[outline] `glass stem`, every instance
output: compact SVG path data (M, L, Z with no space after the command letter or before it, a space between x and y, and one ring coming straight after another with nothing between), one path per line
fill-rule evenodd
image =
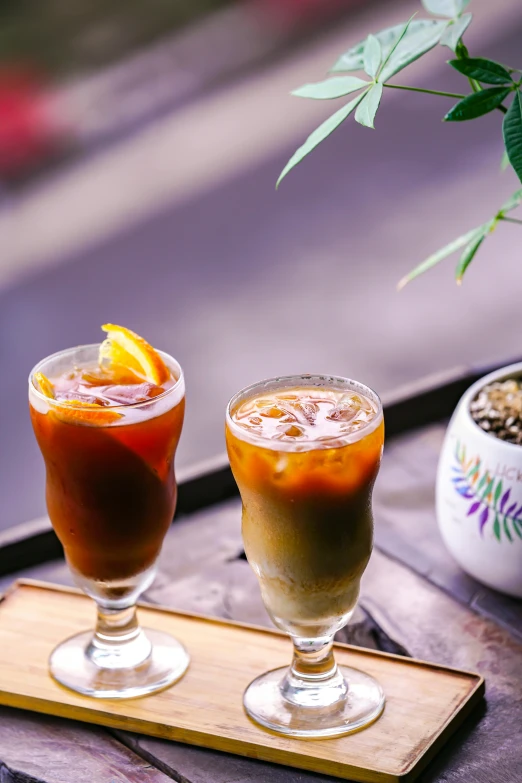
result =
M299 638L293 637L294 651L291 669L293 674L305 680L309 679L315 682L319 680L327 679L335 674L337 668L334 658L332 648L332 637L304 638Z
M105 668L123 668L134 667L145 662L151 654L151 644L138 623L135 604L125 608L111 608L97 604L97 621L94 635L87 649L87 656L96 664Z
M303 706L319 706L332 705L345 699L348 691L348 686L339 670L335 661L332 649L333 636L322 636L312 638L292 637L294 646L293 661L281 684L281 691L284 698L293 703Z

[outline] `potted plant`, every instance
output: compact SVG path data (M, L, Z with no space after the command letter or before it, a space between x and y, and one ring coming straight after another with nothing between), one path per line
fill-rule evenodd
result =
M279 176L276 188L290 171L351 115L361 125L372 128L382 99L388 88L427 93L456 101L443 118L448 122L470 121L494 111L502 118L502 133L505 150L501 168L511 165L522 184L522 70L484 58L471 56L462 39L473 18L467 9L471 0L420 0L429 17L420 18L416 14L406 22L370 35L340 56L325 80L299 87L292 94L299 97L326 101L350 96L349 100L314 131L292 156ZM465 570L488 585L515 596L522 597L522 366L521 362L487 376L470 388L461 400L449 425L440 459L437 481L437 513L441 533L449 550ZM398 283L399 289L449 256L460 251L455 272L457 283L461 282L466 270L487 237L501 224L522 224L522 220L510 214L522 203L521 187L506 200L492 217L465 233L425 259ZM390 80L439 44L454 53L448 63L466 79L466 93L454 93L399 84Z

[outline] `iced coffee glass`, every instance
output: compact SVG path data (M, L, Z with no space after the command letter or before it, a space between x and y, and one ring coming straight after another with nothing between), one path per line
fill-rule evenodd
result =
M164 383L151 383L127 370L99 367L99 345L87 345L58 353L43 360L32 371L29 380L30 417L46 466L46 496L49 515L76 583L97 603L96 629L76 635L58 645L49 659L50 673L60 683L80 693L96 697L125 698L145 695L173 684L185 671L190 660L183 646L166 633L139 627L135 605L139 595L152 584L162 543L173 517L176 501L174 458L182 427L184 412L184 380L180 365L169 355L157 352L166 371Z
M226 414L226 438L230 464L242 498L242 531L246 555L258 579L264 604L275 625L291 636L294 649L292 666L263 673L245 690L244 703L247 714L260 725L287 736L311 738L332 737L360 729L374 721L383 710L384 696L381 686L365 672L336 664L332 650L333 635L350 619L358 599L360 580L372 552L373 526L371 503L372 488L380 465L384 434L382 406L377 395L364 385L345 378L304 374L267 380L244 389L231 399Z

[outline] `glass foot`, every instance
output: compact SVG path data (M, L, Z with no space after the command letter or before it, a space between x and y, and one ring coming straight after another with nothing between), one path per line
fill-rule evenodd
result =
M344 666L338 666L337 671L341 676L335 686L335 691L319 683L292 690L290 694L292 701L283 694L285 685L288 681L289 668L281 668L270 671L256 678L247 688L244 694L243 701L246 712L256 723L277 733L298 738L326 738L339 736L359 730L369 725L377 719L383 711L385 700L384 692L378 682L372 677L359 670Z
M59 644L52 653L49 660L50 675L60 684L81 694L101 698L124 699L140 697L166 688L180 679L189 666L189 656L182 644L168 634L156 630L146 629L139 632L140 638L135 640L134 651L143 653L140 662L126 660L126 651L123 645L109 650L105 647L98 647L93 637L93 632L89 631L76 635Z

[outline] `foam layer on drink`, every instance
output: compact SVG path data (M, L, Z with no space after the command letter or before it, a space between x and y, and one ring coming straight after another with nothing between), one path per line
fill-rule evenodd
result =
M377 406L371 399L359 392L324 388L304 387L279 390L246 399L232 411L232 420L242 428L247 435L256 436L275 442L274 447L279 443L295 444L304 443L313 443L315 448L327 447L334 440L354 435L377 418Z

